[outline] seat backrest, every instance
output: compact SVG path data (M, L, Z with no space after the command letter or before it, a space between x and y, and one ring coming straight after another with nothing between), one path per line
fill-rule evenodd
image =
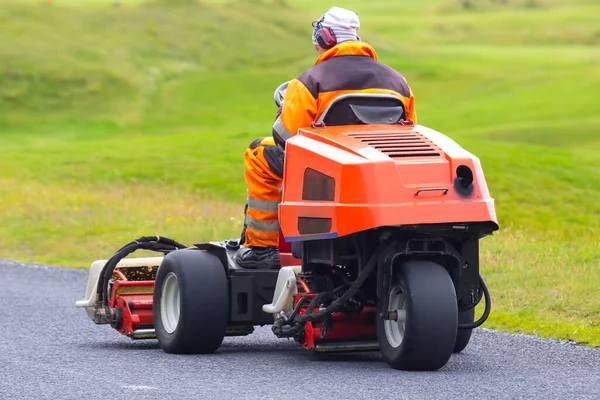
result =
M341 95L334 99L331 103L318 119L317 124L322 122L329 126L352 125L365 124L395 124L405 118L406 114L403 102L397 97L390 94L360 93L350 93Z

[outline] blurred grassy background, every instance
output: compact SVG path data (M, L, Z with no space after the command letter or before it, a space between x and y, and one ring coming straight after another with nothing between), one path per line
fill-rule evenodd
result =
M269 135L275 112L271 94L278 84L299 74L315 61L310 23L334 4L359 11L362 39L375 46L381 60L404 73L416 94L419 122L447 134L480 158L500 218L501 232L482 241L482 269L492 293L493 313L485 326L575 340L600 346L600 118L598 107L600 88L600 4L590 0L439 0L423 1L205 0L119 1L101 0L0 0L0 257L86 268L94 259L108 258L122 245L139 236L159 234L187 243L239 236L245 195L242 159L244 148L256 137Z

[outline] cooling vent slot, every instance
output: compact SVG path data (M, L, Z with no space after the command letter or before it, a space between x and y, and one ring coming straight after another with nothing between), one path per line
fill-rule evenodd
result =
M376 132L370 133L358 133L347 133L347 135L382 152L391 158L428 157L438 157L442 155L441 150L436 146L432 142L416 132L398 133L380 133Z

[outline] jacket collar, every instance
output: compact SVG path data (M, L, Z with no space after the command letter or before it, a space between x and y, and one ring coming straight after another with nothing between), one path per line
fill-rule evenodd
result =
M367 56L377 60L377 55L374 49L369 45L363 42L355 41L347 41L339 44L321 54L316 60L315 65L320 63L326 60L339 56Z

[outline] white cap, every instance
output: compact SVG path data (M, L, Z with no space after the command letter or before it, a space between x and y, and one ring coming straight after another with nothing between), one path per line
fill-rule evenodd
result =
M338 42L339 43L352 40L360 40L357 31L360 26L360 22L357 13L346 9L334 6L329 9L326 13L322 15L319 21L323 27L328 27L333 30ZM313 44L317 44L315 37L316 32L319 28L315 27L312 37Z

